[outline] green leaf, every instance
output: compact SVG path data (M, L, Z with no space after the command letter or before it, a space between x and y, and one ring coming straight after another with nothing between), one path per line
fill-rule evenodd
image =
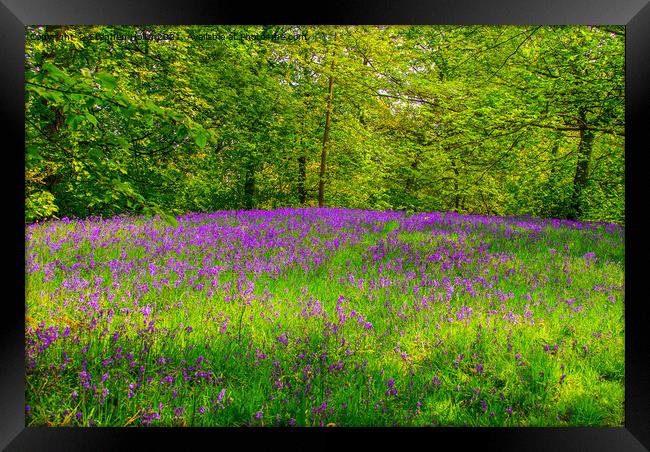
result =
M167 224L173 227L178 227L178 222L176 218L171 214L162 212L161 215L162 220Z
M36 78L39 74L40 73L36 72L32 69L31 70L27 70L25 73L25 80L28 81L29 81Z
M37 92L45 99L55 104L62 104L66 103L65 98L65 97L62 93L54 91L42 90L38 90Z
M90 122L96 126L98 125L98 122L95 116L92 114L88 112L87 114L86 112L85 118Z
M154 215L158 215L164 223L170 226L174 227L178 227L178 222L174 215L170 213L164 211L159 205L155 204L151 204L143 207L143 213L145 217L149 218Z
M100 162L102 157L103 157L103 153L100 149L96 148L91 148L89 151L89 158L95 162L95 163L99 163Z
M73 130L77 130L80 123L84 121L85 116L77 115L71 115L67 117L66 121L66 125L67 125Z
M150 100L149 100L144 103L144 108L149 110L149 111L157 114L161 114L163 113L163 109L158 106L157 104Z
M179 139L182 139L188 136L188 129L185 125L181 124L178 128L176 134Z
M65 72L61 70L51 63L44 63L42 67L44 71L46 71L50 77L60 79L68 78L68 76Z
M204 131L201 131L196 134L195 139L196 144L201 148L205 147L206 143L207 145L207 140L208 136L207 135Z
M115 77L110 74L104 72L96 73L96 77L103 88L110 90L114 90L116 88L117 82Z
M38 151L38 147L33 145L30 145L26 147L26 156L27 160L43 160L43 158Z

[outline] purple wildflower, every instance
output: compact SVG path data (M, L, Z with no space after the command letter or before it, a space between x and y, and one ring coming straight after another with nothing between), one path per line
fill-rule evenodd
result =
M395 386L395 382L393 378L391 378L387 381L387 385L388 389L385 393L389 396L397 396L397 389L393 386Z

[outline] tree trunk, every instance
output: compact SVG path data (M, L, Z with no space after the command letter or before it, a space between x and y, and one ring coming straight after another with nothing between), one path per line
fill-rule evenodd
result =
M459 180L459 171L455 159L452 159L451 163L454 174L455 175L454 180L454 202L455 212L459 212L460 206Z
M254 169L252 165L247 165L246 170L244 188L244 205L246 210L252 210L254 205L255 179L255 173Z
M52 116L50 121L45 124L44 130L52 143L58 143L62 140L60 133L66 119L62 106L58 106L52 105L48 100L41 98L40 103L51 112ZM65 194L62 196L59 192L58 188L62 179L61 176L62 172L54 170L45 175L43 181L48 191L55 196L56 203L60 208L63 201L65 203ZM44 30L46 35L55 34L55 41L61 39L65 27L57 25L47 25ZM47 52L42 54L38 66L42 69L43 64L48 63L55 63L56 52L53 48ZM61 155L66 158L65 163L70 166L69 160L73 157L67 152Z
M63 108L60 106L51 106L47 100L42 99L42 104L48 108L54 116L51 123L47 124L46 128L52 135L54 140L58 140L55 136L59 131L66 119L63 112ZM64 29L62 26L54 25L45 26L45 34L48 35L55 34L55 40L61 39ZM54 63L55 59L56 51L53 49L42 55L42 59L39 65L41 68L44 63Z
M301 206L305 206L306 202L306 156L302 155L298 157L298 188L297 186L299 202Z
M580 131L580 142L578 148L578 157L574 179L570 210L568 218L572 220L578 220L582 214L582 209L580 197L587 184L589 176L589 166L592 152L594 136L594 132L583 126Z
M415 157L410 166L411 170L405 182L405 186L406 192L410 194L412 191L416 190L416 178L414 173L418 170L419 165L420 161L420 157L419 155Z
M303 143L304 127L304 117L303 119L302 126L300 136L298 142L299 155L298 158L298 182L297 187L298 197L300 205L304 207L306 203L307 198L306 179L306 158L305 151Z
M331 73L329 77L329 81L327 102L326 117L321 157L319 181L318 204L319 207L324 207L324 194L325 176L326 168L327 150L328 138L332 105L333 83L333 73ZM334 62L332 59L331 68L333 72L334 67Z

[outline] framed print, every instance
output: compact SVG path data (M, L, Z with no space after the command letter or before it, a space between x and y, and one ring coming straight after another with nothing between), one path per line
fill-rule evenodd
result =
M642 139L647 108L647 50L650 7L642 1L566 2L403 3L323 5L320 12L220 2L209 4L68 2L54 5L35 1L3 3L0 39L5 64L0 102L7 146L6 206L10 272L3 342L2 445L8 450L135 449L137 441L155 449L195 441L292 441L308 448L315 441L382 442L401 438L421 444L453 443L498 450L647 450L649 446L648 342L642 286L646 248L641 202L645 189Z

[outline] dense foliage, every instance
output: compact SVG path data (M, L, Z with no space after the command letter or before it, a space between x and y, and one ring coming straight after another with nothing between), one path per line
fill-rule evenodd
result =
M175 228L156 219L126 216L43 222L26 227L26 424L30 426L374 426L623 426L624 414L624 229L614 224L432 213L383 212L329 208L236 211L181 215Z
M233 209L326 206L385 210L434 211L497 215L521 215L624 223L624 27L583 26L395 26L301 27L157 26L144 28L121 26L50 26L26 28L26 127L26 222L52 218L157 213L173 223L173 214Z

